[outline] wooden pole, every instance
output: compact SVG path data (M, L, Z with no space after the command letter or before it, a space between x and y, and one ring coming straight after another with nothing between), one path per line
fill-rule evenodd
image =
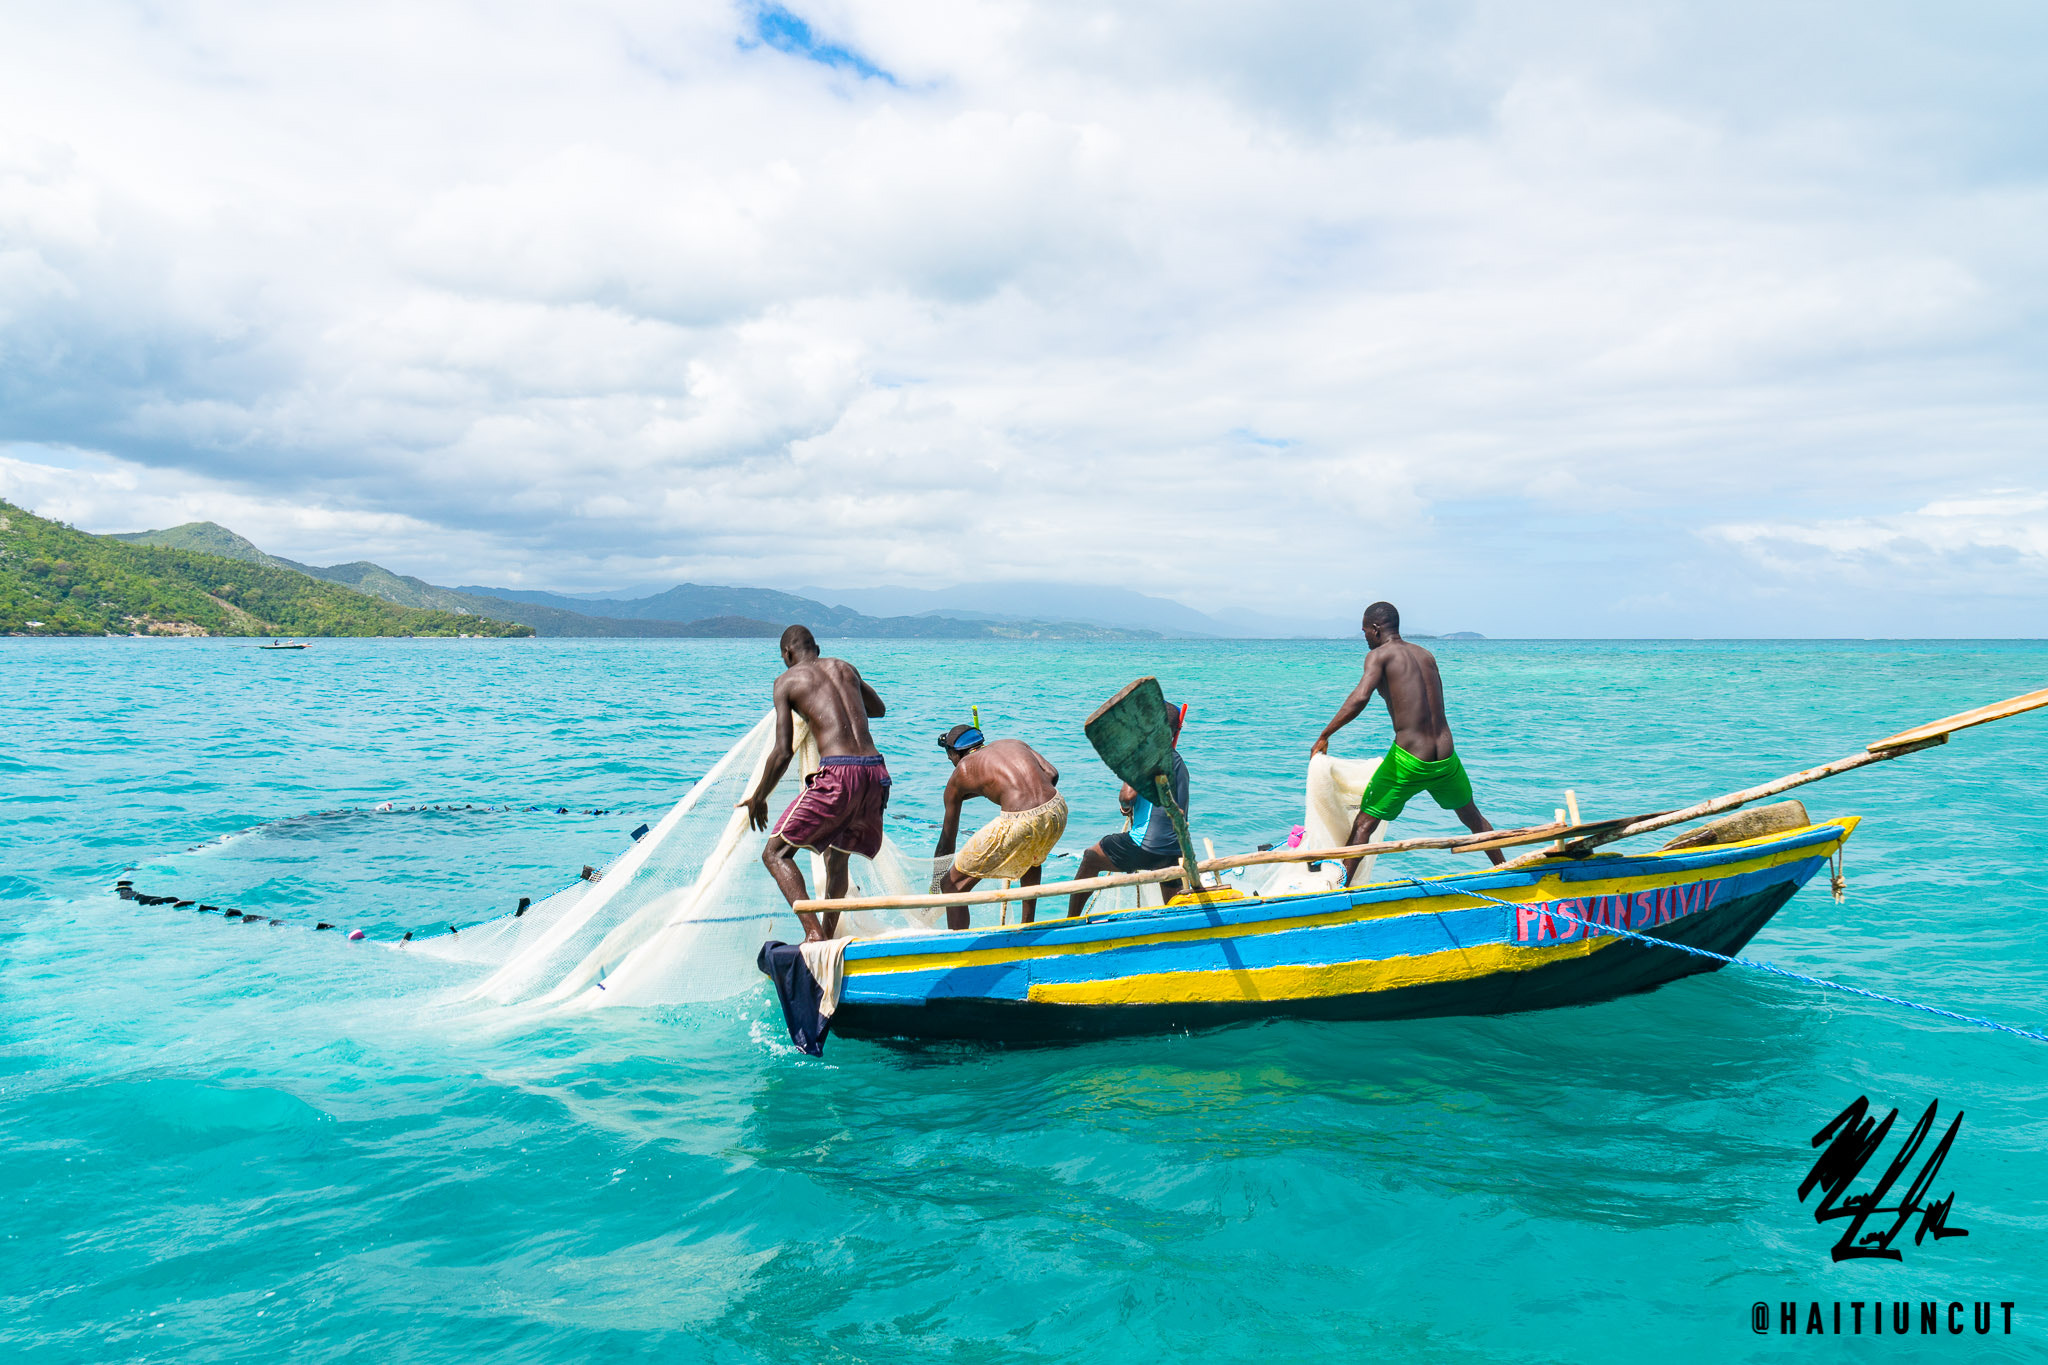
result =
M1957 731L2048 706L2048 689L2042 689L1925 724L1875 742L1866 747L1872 752L1918 745L1922 741L1939 736L1944 737Z
M1200 866L1194 851L1193 840L1185 815L1174 800L1170 775L1162 773L1155 777L1158 804L1166 808L1181 851L1187 889L1191 892L1201 891Z
M1714 798L1690 807L1635 821L1622 827L1570 840L1564 851L1568 856L1582 856L1592 849L1611 842L1736 809L1745 804L1871 764L1885 761L1946 743L1948 735L1943 734L1881 749L1872 749L1782 777L1771 782ZM1507 866L1524 865L1532 859L1516 859Z

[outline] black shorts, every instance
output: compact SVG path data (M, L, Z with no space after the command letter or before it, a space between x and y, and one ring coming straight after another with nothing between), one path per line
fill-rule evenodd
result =
M1100 846L1118 872L1132 872L1154 870L1170 866L1180 861L1179 851L1155 852L1143 848L1124 831L1105 836L1100 842Z

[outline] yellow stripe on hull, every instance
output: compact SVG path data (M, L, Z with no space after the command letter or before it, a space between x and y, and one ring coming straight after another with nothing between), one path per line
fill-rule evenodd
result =
M1410 957L1316 965L1296 965L1214 971L1160 972L1095 981L1031 984L1028 1002L1067 1005L1158 1005L1296 1000L1381 992L1407 987L1457 982L1505 972L1524 971L1564 959L1587 956L1621 940L1606 938L1542 947L1489 944Z

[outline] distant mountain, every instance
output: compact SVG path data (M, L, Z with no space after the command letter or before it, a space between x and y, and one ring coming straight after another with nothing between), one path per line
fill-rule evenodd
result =
M529 601L507 600L434 585L408 575L398 575L368 560L321 568L270 555L234 531L210 522L195 522L161 530L118 534L106 538L144 546L199 551L284 570L343 586L396 605L516 623L548 637L657 637L664 638L771 637L779 634L781 625L716 613L716 620L676 622L663 620L617 620ZM547 599L549 594L522 594Z
M478 610L475 599L461 593L437 587L415 577L399 575L366 560L326 567L310 566L279 557L267 557L272 563L327 581L340 583L400 605L458 612L474 612Z
M920 608L916 613L871 615L851 605L834 605L775 589L686 584L638 597L607 597L474 585L446 588L363 561L320 567L269 555L247 539L213 522L196 522L162 530L121 534L118 539L135 544L219 554L337 584L406 607L482 616L528 625L544 636L773 637L791 623L806 625L822 637L857 638L1035 639L1137 640L1198 633L1180 625L1140 626L1057 610L1065 604L1086 604L1092 592L1147 605L1152 618L1217 624L1179 604L1116 589L1069 589L1037 597L1048 609L1038 613ZM1145 613L1125 607L1126 619Z
M731 616L684 622L629 620L594 616L534 603L444 590L474 605L471 609L532 626L545 637L714 638L738 636L770 638L780 635L781 625Z
M0 500L0 633L291 636L532 635L531 628L494 618L404 607L248 556L255 549L226 531L227 540L199 534L205 523L177 529L188 542L218 544L238 551L235 555L138 542L139 536L98 537L32 514Z
M498 617L534 627L538 633L550 637L637 637L696 638L744 635L759 637L779 634L780 627L756 620L740 624L741 618L725 615L715 622L692 619L686 622L619 620L528 601L512 600L433 585L413 576L399 575L367 561L322 568L279 559L273 561L323 580L344 583L361 591L401 604Z
M988 620L1053 619L1180 637L1276 638L1331 635L1333 630L1317 622L1243 611L1207 614L1173 600L1114 586L1025 581L962 584L936 590L889 586L860 589L828 589L809 587L800 590L825 602L877 614L939 614Z
M686 621L732 615L785 624L804 624L821 636L845 638L1064 639L1125 640L1159 638L1159 632L1112 627L1087 622L1010 617L978 618L937 615L868 616L860 611L770 589L684 584L643 598L594 600L532 590L468 585L455 591L565 610L598 612L619 620Z

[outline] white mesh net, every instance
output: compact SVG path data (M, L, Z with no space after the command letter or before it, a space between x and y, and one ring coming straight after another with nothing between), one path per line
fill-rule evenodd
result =
M494 968L473 993L476 998L565 1009L685 1003L727 998L750 988L759 980L754 963L760 945L769 938L797 939L802 930L758 860L768 835L752 830L739 803L759 779L774 745L773 714L759 721L655 826L592 881L580 881L526 910L418 946L417 951ZM918 894L927 890L939 863L906 855L887 838L875 859L850 859L850 896ZM865 935L944 925L943 910L842 914L838 935ZM771 811L790 801L818 760L805 725L797 718L797 759L770 798ZM808 873L813 894L821 889L823 860L812 857ZM998 916L990 911L975 918L992 923Z
M795 942L802 930L759 860L768 835L752 830L739 802L760 778L774 746L773 713L758 722L653 828L592 881L579 881L527 910L414 946L416 951L492 968L472 994L479 999L569 1010L619 1005L663 1005L718 1000L749 990L760 981L754 962L762 942L775 937ZM851 858L849 897L926 893L950 861L911 857L887 837L875 859ZM1312 765L1307 820L1316 840L1342 841L1332 830L1371 772L1371 764L1348 765L1340 782ZM844 913L837 931L842 938L945 926L943 909ZM1332 888L1340 876L1334 863L1312 871L1297 864L1259 870L1239 883L1256 894L1286 894ZM796 721L797 758L770 798L771 812L789 802L819 761L801 716ZM1092 909L1123 909L1160 903L1158 885L1110 888L1096 894ZM983 904L970 908L974 928L1018 919L1018 905ZM823 860L813 857L807 874L813 895L822 891ZM1064 905L1040 903L1041 913L1064 914Z

